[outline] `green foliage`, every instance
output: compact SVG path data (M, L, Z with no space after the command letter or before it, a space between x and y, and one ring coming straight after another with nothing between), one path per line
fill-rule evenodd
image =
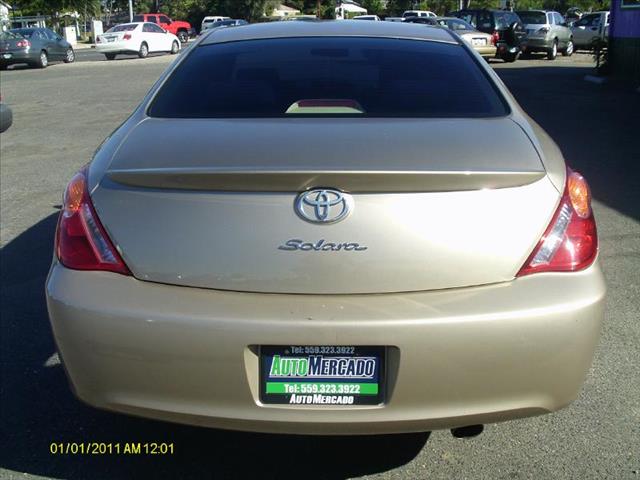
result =
M382 0L361 0L361 6L367 10L368 14L382 15L386 13Z
M101 4L100 0L21 0L10 2L15 12L21 15L36 15L41 14L56 18L59 14L76 11L83 14L86 10L88 15L98 15L101 10Z
M387 5L387 14L390 16L401 16L404 11L409 10L413 8L413 0L388 0Z

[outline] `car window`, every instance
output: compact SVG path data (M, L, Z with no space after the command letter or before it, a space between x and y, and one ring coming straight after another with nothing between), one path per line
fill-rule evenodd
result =
M586 15L575 23L575 26L599 26L600 22L600 15Z
M106 33L120 32L125 31L130 31L134 30L137 26L137 24L122 24L113 27L109 29Z
M497 27L496 22L497 24L497 18L494 22L494 16L489 12L478 12L477 17L477 27L483 29L492 30Z
M505 13L501 12L496 12L495 15L495 21L496 29L500 30L505 29L509 27L509 22L507 17Z
M134 15L132 21L135 22L144 22L144 16L140 15Z
M518 11L517 13L523 24L546 24L547 20L544 12L530 11Z
M159 26L155 24L150 24L151 32L156 33L160 33L164 34L167 32Z
M506 12L507 27L508 26L509 26L516 22L521 23L521 21L520 17L516 14L512 12Z
M52 40L56 41L62 38L54 32L48 29L44 29L43 31L42 29L43 34L50 40Z
M21 29L17 30L14 30L13 32L27 39L32 37L34 31L33 30L25 29Z
M160 23L168 24L172 23L171 19L164 15L160 15L159 18Z
M154 23L158 23L158 20L156 15L148 15L146 21L149 22Z
M556 12L555 14L554 12L555 22L558 25L563 25L565 24L565 20L563 16Z
M505 115L508 110L496 87L467 50L456 44L410 40L350 37L319 37L252 40L197 46L179 65L162 86L149 109L149 114L154 117L184 118L265 117L286 117L300 105L319 107L321 102L336 102L354 115L369 117L491 117ZM346 113L329 113L330 117Z
M144 23L143 26L142 31L146 33L151 33L155 30L152 29L153 25L154 24L148 23Z
M8 31L0 30L0 40L6 41L9 40L13 40L23 38L19 33Z
M51 38L50 38L46 35L44 31L37 30L34 32L34 36L37 40L38 39L45 41L53 39Z
M469 31L474 30L473 26L462 20L458 19L448 19L444 20L438 20L439 24L448 28L455 31Z

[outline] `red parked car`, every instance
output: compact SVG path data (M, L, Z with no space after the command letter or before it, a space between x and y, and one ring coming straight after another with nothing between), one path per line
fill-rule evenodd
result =
M133 17L133 22L145 22L156 23L165 30L177 36L182 43L186 43L191 36L195 36L195 29L191 27L190 23L183 21L170 19L167 15L157 13L159 14L138 14Z

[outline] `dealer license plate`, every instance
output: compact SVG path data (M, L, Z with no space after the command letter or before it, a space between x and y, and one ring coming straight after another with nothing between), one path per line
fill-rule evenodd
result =
M265 404L312 405L324 406L377 405L384 402L385 357L385 347L373 346L261 346L260 351L260 401Z

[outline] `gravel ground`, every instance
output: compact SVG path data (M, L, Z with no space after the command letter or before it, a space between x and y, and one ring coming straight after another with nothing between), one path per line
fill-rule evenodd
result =
M82 62L70 65L56 64L45 70L14 69L0 74L2 95L14 110L14 126L0 137L0 215L2 284L1 301L0 478L176 478L279 478L290 476L311 478L512 479L537 478L562 479L587 478L640 479L640 200L639 95L620 87L593 85L582 80L592 67L590 56L584 54L551 62L540 58L510 64L492 63L526 110L555 138L572 166L584 173L592 185L601 241L601 257L610 290L603 335L590 373L578 401L556 414L486 427L482 436L467 440L454 439L446 430L427 434L351 438L303 437L252 434L193 428L111 414L84 406L72 397L58 362L47 321L43 286L50 259L55 220L65 183L107 135L123 121L173 57ZM94 456L50 455L50 442L132 442L173 441L176 453L171 456Z

